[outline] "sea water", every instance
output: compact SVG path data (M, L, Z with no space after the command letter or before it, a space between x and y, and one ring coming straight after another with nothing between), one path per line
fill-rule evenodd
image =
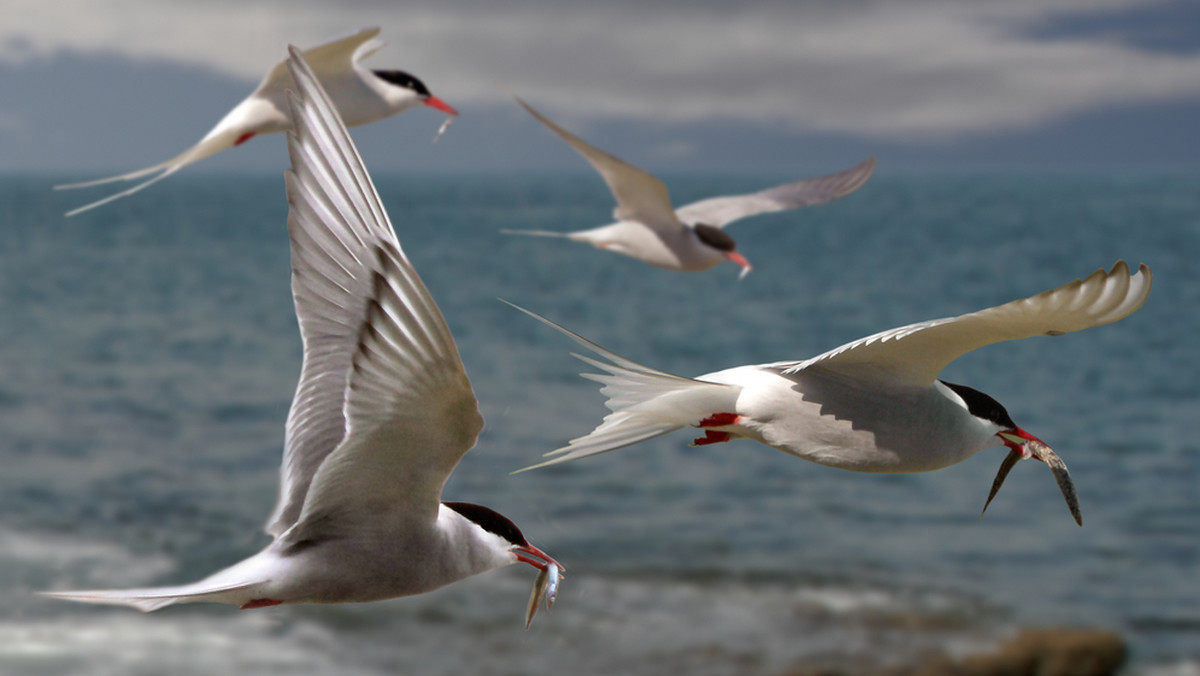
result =
M93 196L51 191L52 179L12 177L0 181L0 674L464 674L612 673L773 674L800 660L847 657L880 666L932 650L956 654L989 648L1021 625L1114 628L1130 642L1132 674L1200 673L1200 311L1200 177L1193 175L881 175L839 203L741 221L728 229L756 270L740 283L733 264L698 274L673 273L565 240L501 235L500 229L572 230L608 223L612 200L595 176L375 177L400 239L452 328L488 426L456 470L443 497L486 504L515 520L529 539L568 567L554 610L521 627L534 570L514 565L423 596L370 604L238 611L228 606L176 606L151 615L36 597L33 590L189 582L255 552L270 540L260 529L274 503L284 424L302 353L290 297L286 205L280 176L181 176L71 220L61 213ZM1079 488L1085 526L1077 528L1045 466L1021 462L982 519L978 515L1005 450L999 446L943 471L913 475L864 475L817 466L749 441L690 448L691 429L575 463L509 476L598 424L607 410L568 339L497 301L500 297L548 317L630 359L686 377L741 364L805 358L882 329L988 307L1061 285L1119 259L1152 266L1155 286L1145 306L1125 321L1079 333L993 345L956 360L941 377L988 392L1065 459ZM666 179L676 203L766 187L796 176L689 176Z

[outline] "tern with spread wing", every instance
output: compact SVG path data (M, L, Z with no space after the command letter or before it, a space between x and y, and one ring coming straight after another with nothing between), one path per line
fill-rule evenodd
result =
M279 501L265 528L275 539L262 552L198 582L174 587L116 590L46 592L51 596L82 602L127 605L149 612L169 604L208 601L253 608L280 604L366 602L422 593L495 568L523 561L541 570L527 622L543 596L549 605L557 589L561 565L527 540L513 522L485 506L440 500L444 483L481 431L483 420L451 334L434 301L403 252L358 152L316 76L293 47L289 64L300 93L289 101L297 123L287 140L293 168L286 173L294 300L304 345L301 376L287 422Z
M367 69L359 63L385 45L378 37L379 27L371 27L304 51L304 57L320 80L347 126L356 126L375 122L420 105L428 106L455 117L458 112L440 99L432 95L421 80L404 71ZM59 189L83 188L153 176L138 185L68 212L71 216L137 192L193 163L243 143L258 135L287 131L291 127L286 91L295 87L285 61L280 61L267 74L255 90L234 108L197 144L173 158L147 168L98 180L55 186Z
M793 182L750 194L709 198L674 210L666 187L661 180L651 174L591 145L557 125L517 97L517 102L536 118L562 138L601 174L617 202L613 215L617 222L596 228L566 233L536 230L506 230L507 234L564 237L628 256L658 267L689 272L704 271L728 259L742 267L741 277L753 269L745 257L737 251L735 240L723 229L730 223L754 215L826 203L850 194L866 183L875 168L875 159L871 158L848 170L827 176Z
M629 361L533 313L527 313L560 330L608 361L574 355L605 373L584 375L601 383L611 412L593 432L547 454L555 457L527 469L570 461L610 451L690 426L704 431L693 445L706 445L745 437L822 465L863 472L918 472L936 470L964 460L986 448L1002 445L1009 449L988 497L989 504L1016 461L1032 457L1050 466L1075 520L1082 525L1076 492L1064 463L1043 441L1016 425L1000 402L977 390L937 379L939 372L956 358L992 343L1044 335L1054 336L1115 322L1140 309L1150 291L1153 273L1143 264L1133 275L1121 260L1110 271L1098 270L1088 277L1031 297L968 314L903 326L863 338L807 360L742 366L689 379L668 374Z

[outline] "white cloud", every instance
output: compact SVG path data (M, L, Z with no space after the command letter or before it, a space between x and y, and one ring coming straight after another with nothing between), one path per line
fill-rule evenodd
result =
M590 3L565 6L536 1L375 3L313 2L208 3L178 0L57 0L8 0L0 33L0 59L12 61L61 50L116 52L130 57L194 62L255 81L289 41L308 46L361 25L380 24L390 45L370 63L411 69L448 101L504 101L503 85L552 112L680 119L737 118L884 137L949 138L966 134L1025 128L1096 107L1162 101L1200 95L1200 56L1141 51L1115 41L1031 38L1025 28L1061 13L1132 9L1153 4L1152 0L1011 0L1004 2L950 2L946 0L780 3Z

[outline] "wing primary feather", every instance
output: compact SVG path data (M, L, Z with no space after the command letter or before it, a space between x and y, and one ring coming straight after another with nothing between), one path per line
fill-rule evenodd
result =
M850 169L835 174L796 181L748 194L715 197L688 204L675 210L680 221L693 225L702 224L722 228L732 223L755 215L823 204L847 196L861 187L870 179L875 167L875 158L872 157Z
M295 47L287 63L298 88L287 97L295 124L288 141L294 171L289 176L289 226L293 255L293 292L305 347L301 378L289 417L279 501L267 531L303 539L305 534L327 532L330 518L349 533L362 526L383 502L415 519L436 519L442 486L459 460L474 444L484 423L449 330L432 297L404 254L359 153L320 84Z
M1143 264L1132 276L1125 261L1117 261L1108 272L1101 268L1089 276L1033 296L975 312L898 327L854 341L807 360L781 366L784 374L794 373L819 363L828 368L847 370L864 369L860 375L872 372L919 385L929 385L944 367L959 356L989 344L1043 335L1059 335L1116 322L1139 309L1148 296L1152 283L1151 270Z

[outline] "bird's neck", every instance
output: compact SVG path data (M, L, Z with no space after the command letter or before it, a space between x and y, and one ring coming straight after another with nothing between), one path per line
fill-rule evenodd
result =
M516 560L510 549L510 543L495 534L486 531L475 523L443 504L440 508L437 523L437 530L451 561L447 561L447 565L452 565L462 577L478 574L499 567L511 564Z

